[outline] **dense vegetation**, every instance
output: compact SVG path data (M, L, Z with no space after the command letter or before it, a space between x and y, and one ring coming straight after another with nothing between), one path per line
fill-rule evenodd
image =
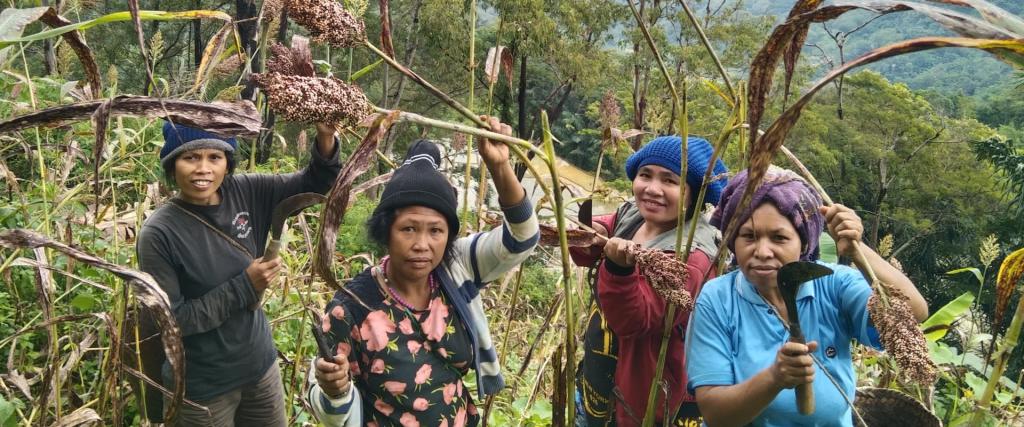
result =
M996 273L1005 256L1024 245L1024 152L1024 102L1015 69L980 50L942 49L896 57L849 75L813 100L785 141L836 201L855 208L865 221L867 243L898 262L921 289L934 312L951 303L951 318L938 321L931 354L944 369L934 397L935 413L948 424L968 422L991 371L989 356L1010 320L994 323L997 302L1015 308L1019 293L996 293ZM413 0L389 4L390 35L396 59L475 111L500 116L520 138L539 142L544 134L542 113L549 119L558 156L605 179L606 187L579 191L616 201L627 187L622 169L632 143L680 130L671 93L625 1L475 1ZM126 385L131 376L110 363L115 345L125 340L122 322L136 305L130 286L103 270L50 250L0 249L0 350L5 357L0 382L0 425L41 425L89 408L106 423L140 424L137 399ZM134 237L149 211L172 194L159 169L160 120L125 117L111 119L102 152L97 157L95 128L88 120L0 134L0 223L3 229L27 228L118 265L135 267ZM292 23L277 27L259 13L267 7L258 1L148 0L137 3L142 10L216 10L234 18L244 51L256 58L248 68L232 54L234 42L216 44L223 22L213 19L145 20L140 23L154 78L150 85L136 30L130 21L106 23L81 31L100 67L101 99L130 94L205 101L251 99L254 93L244 76L261 68L263 40L287 40L306 31ZM546 425L559 418L558 378L561 374L564 289L570 289L577 315L588 297L584 271L575 271L569 288L560 285L558 248L542 248L521 271L494 285L485 297L510 387L496 398L489 418L496 424ZM290 250L284 252L287 269L266 306L280 351L293 424L313 422L301 394L312 346L303 307L322 307L332 291L310 270L318 212L312 209L289 229ZM677 86L683 86L689 132L716 141L732 111L725 82L678 2L634 0ZM950 33L925 17L906 11L875 18L869 12L853 12L825 25L813 24L788 97L777 81L765 115L774 119L817 78L871 49L910 37ZM48 108L92 99L83 67L66 39L52 38L0 47L0 122ZM746 80L754 57L794 2L688 0L733 84ZM453 121L463 121L456 112L365 49L312 46L317 72L355 80L375 105ZM288 172L307 162L305 126L283 122L264 111L265 132L242 141L240 172ZM361 226L373 205L372 190L358 197L339 232L337 278L351 277L380 253L367 242ZM1023 364L1015 352L985 423L1021 423ZM449 132L404 121L394 126L380 147L383 156L395 161L413 138L424 135L454 146L465 140ZM63 18L79 22L130 9L124 0L66 0L52 4ZM343 0L344 7L365 20L369 39L379 44L382 1ZM859 363L864 385L889 386L893 379L875 353L862 353ZM0 42L43 31L48 27L33 19L19 28L0 15ZM496 83L484 73L488 49L504 45L507 57ZM733 171L745 164L748 147L739 138L728 145L724 157ZM608 127L646 131L638 137L608 142ZM365 130L344 131L343 157L354 149ZM622 111L611 124L601 110L602 99ZM1018 16L1024 15L1024 3L992 1ZM15 1L5 5L14 10L38 6L36 2ZM383 160L369 175L385 174L391 167ZM451 176L462 185L462 169L453 166Z

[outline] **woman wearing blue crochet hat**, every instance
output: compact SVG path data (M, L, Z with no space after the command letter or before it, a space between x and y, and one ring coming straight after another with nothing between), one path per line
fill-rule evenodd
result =
M593 267L592 291L595 296L585 337L585 353L578 378L578 420L590 426L618 425L625 426L640 425L656 368L664 324L665 302L635 267L635 261L627 249L634 245L657 250L674 251L680 202L687 206L684 230L684 240L693 221L697 223L687 267L689 272L684 288L694 295L705 280L715 275L712 261L717 253L718 232L703 215L704 205L698 206L696 199L711 161L713 149L707 140L695 137L687 138L687 174L681 178L681 137L665 136L652 140L628 159L625 169L632 186L635 201L625 203L613 214L594 218L593 226L599 233L612 238L589 248L573 249L572 256L577 265ZM657 421L664 426L699 417L694 398L686 393L684 364L683 337L689 313L678 313L674 323L663 377L669 387L658 397ZM726 182L727 169L720 159L714 163L704 199L705 204L716 205ZM686 200L680 200L680 185L686 185ZM679 414L667 422L663 419L665 413Z
M233 155L237 145L234 138L222 138L204 130L168 122L163 127L164 144L159 154L166 180L178 189L177 195L150 215L138 235L137 250L140 269L150 274L167 294L183 339L185 358L185 398L206 407L183 405L173 425L207 425L284 426L286 422L282 383L276 361L277 355L269 324L262 309L257 308L260 295L276 278L281 267L279 260L261 261L271 225L272 211L279 202L292 195L305 192L325 193L341 170L333 127L319 123L311 163L302 171L284 175L247 174L235 176ZM147 402L147 418L155 421L161 418L158 400ZM146 363L147 352L143 351L144 367L148 371L162 359L162 350L152 363ZM163 363L163 384L173 384L168 364Z

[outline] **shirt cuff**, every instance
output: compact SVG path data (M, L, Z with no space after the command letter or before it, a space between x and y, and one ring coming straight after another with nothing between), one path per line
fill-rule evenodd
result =
M633 274L635 270L635 266L622 266L617 264L606 258L604 263L607 271L612 274L618 276L628 276Z
M246 272L243 270L239 275L239 280L236 280L237 286L236 288L242 302L242 308L248 309L251 306L259 302L259 298Z
M329 156L322 156L318 147L319 145L315 138L313 144L311 144L311 157L314 162L326 165L331 165L340 164L339 156L341 143L340 139L336 136L334 136L334 140L335 144L333 153Z
M528 197L524 197L522 201L512 206L502 206L501 208L507 221L514 224L527 221L533 214L533 207Z

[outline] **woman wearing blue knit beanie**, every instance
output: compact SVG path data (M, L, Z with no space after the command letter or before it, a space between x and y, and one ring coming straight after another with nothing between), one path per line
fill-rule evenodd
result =
M593 302L584 341L585 354L579 369L577 405L579 425L598 426L614 425L627 426L639 425L645 412L650 388L656 368L664 324L665 302L654 290L638 270L628 248L634 246L670 252L675 251L680 202L686 207L684 242L695 220L696 224L685 289L694 296L702 284L717 273L711 263L717 254L719 234L702 213L706 205L716 206L726 182L727 169L720 159L711 164L713 149L707 140L695 137L687 138L687 169L685 177L681 176L681 137L665 136L654 139L628 158L625 168L626 175L632 182L634 201L624 203L614 214L594 217L593 228L610 239L589 248L573 248L572 255L578 265L591 267ZM679 312L674 320L663 378L667 384L666 393L659 393L656 419L662 425L676 425L700 417L694 397L687 394L683 344L688 312ZM710 165L711 173L702 204L697 205L697 198ZM687 200L680 201L680 185L686 185ZM665 413L674 414L668 421L664 420Z
M273 283L281 268L280 259L262 262L275 206L287 197L304 192L326 193L340 171L337 146L333 126L317 124L317 135L310 164L300 172L281 175L249 174L234 176L235 138L223 138L204 130L168 122L163 127L164 144L159 155L167 182L178 189L177 194L149 216L138 235L137 251L140 269L152 275L167 295L183 340L185 361L185 398L204 407L183 404L171 425L205 425L286 426L283 389L270 325L258 303L264 290ZM173 381L158 340L146 340L157 344L154 352L143 347L143 368L171 388ZM154 422L162 420L160 393L150 389L147 393L147 418ZM143 316L143 330L150 323Z

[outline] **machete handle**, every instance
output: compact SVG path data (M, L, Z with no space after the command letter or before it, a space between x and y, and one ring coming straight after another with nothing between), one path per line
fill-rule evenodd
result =
M263 257L261 258L261 262L266 262L278 258L279 252L281 247L281 243L279 239L272 239L269 242ZM260 308L263 297L264 291L260 291L257 296L257 302L249 306L249 311L255 311Z
M815 409L815 403L813 387L813 383L806 383L795 386L795 391L797 406L799 413L803 415L809 415L814 413ZM805 344L805 339L798 325L795 329L791 323L790 330L790 337L789 341L798 343Z
M813 387L813 383L799 384L795 389L798 411L803 415L809 415L814 413L815 409L815 403Z
M278 258L281 247L281 241L278 239L274 239L272 238L269 242L262 258L260 262L265 262L273 260Z

